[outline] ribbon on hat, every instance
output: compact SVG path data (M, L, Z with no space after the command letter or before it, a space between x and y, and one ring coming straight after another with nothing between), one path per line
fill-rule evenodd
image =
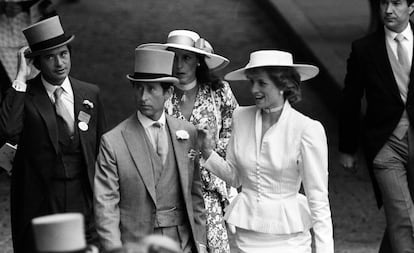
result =
M213 54L214 54L214 50L213 49L209 43L208 41L203 38L199 38L195 43L194 47L195 47L208 53Z

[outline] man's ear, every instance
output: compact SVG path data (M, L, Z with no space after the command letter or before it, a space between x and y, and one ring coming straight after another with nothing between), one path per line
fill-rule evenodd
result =
M414 2L413 2L407 7L409 8L409 12L410 16L413 14L414 10Z
M174 86L172 85L166 90L165 91L166 100L170 98L172 95L174 91Z

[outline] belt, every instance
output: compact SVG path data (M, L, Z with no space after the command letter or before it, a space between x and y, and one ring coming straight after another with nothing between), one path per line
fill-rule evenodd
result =
M156 211L154 224L155 228L163 227L167 227L183 225L185 223L185 219L186 215L185 211L178 209L174 206L173 208L165 210L158 210Z

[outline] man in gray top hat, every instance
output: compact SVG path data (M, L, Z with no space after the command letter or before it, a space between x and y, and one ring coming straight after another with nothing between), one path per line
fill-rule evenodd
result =
M133 242L146 235L154 233L168 236L179 242L184 252L205 252L206 238L206 219L201 187L200 174L197 155L196 130L192 124L166 115L164 111L164 103L171 96L174 83L178 83L178 79L171 76L174 57L174 53L165 50L145 49L136 48L135 53L135 73L126 77L131 81L137 105L137 111L132 115L102 137L96 167L94 186L94 202L97 230L101 243L105 250L119 247L128 242Z
M30 45L30 51L20 50L18 74L7 94L0 109L0 131L9 138L18 135L19 140L12 172L11 189L11 217L14 252L21 253L35 252L30 222L32 218L53 213L70 212L81 212L85 218L86 237L89 244L97 240L94 224L92 197L92 184L94 176L94 165L100 137L106 127L98 87L78 80L69 76L71 65L71 49L69 43L75 36L65 36L58 17L55 16L29 26L23 32ZM32 63L41 71L33 80L28 80Z

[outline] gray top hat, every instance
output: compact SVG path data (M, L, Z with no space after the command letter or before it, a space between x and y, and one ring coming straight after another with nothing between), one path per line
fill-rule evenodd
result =
M172 72L174 60L174 53L169 51L163 50L144 48L135 48L135 66L133 74L128 74L127 78L132 81L151 82L168 82L174 84L180 83L178 79L172 76Z
M53 17L43 20L31 25L23 30L24 35L28 42L31 51L24 56L29 57L33 57L39 55L43 52L62 46L70 42L74 39L74 35L66 36L61 25L60 20L58 16L53 16Z

